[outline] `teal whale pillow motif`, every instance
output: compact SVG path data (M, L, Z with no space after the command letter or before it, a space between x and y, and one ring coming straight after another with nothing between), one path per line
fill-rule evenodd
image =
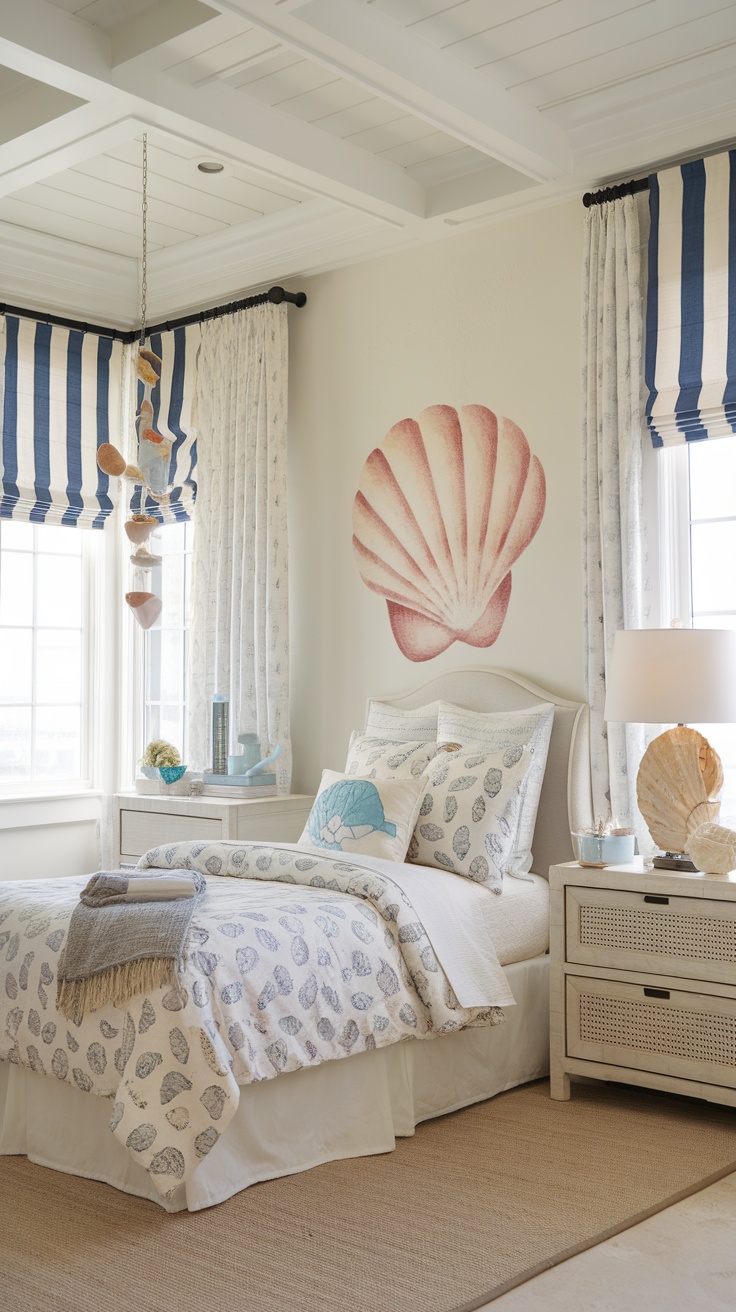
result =
M322 776L320 788L298 844L315 850L370 855L403 862L411 838L427 778L374 780L325 771Z

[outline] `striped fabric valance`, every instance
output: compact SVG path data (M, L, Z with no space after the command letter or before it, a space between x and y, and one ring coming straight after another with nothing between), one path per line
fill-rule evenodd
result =
M112 339L7 315L0 323L0 412L2 416L0 518L101 529L114 508L109 479L96 465L96 448L103 443L120 444L122 345Z
M736 431L736 152L730 151L660 172L650 177L650 229L645 374L648 397L646 406L647 422L655 447L730 435Z
M153 408L153 429L172 443L167 485L170 489L163 499L154 498L139 486L135 486L130 504L131 513L145 513L166 524L192 518L197 489L196 478L197 449L196 431L191 424L197 354L201 332L199 323L151 336L145 344L162 359L160 382L152 389L146 389L139 379L137 386L137 408L148 392ZM139 462L135 451L131 448L131 461ZM138 350L134 346L134 360Z

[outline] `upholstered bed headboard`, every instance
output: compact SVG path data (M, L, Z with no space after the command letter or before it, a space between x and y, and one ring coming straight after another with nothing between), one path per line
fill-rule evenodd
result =
M573 860L570 831L592 823L592 808L587 704L564 699L509 671L477 666L440 674L402 695L376 698L399 708L412 709L439 699L479 712L507 711L530 707L542 702L552 702L555 707L554 723L533 842L534 871L547 877L550 865Z

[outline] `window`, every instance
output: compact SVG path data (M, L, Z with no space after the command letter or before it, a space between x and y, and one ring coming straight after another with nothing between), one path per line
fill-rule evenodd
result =
M187 763L187 713L186 701L188 646L188 609L191 585L191 568L194 533L192 521L161 526L149 539L149 550L162 557L162 564L150 572L147 588L162 599L162 612L156 624L145 633L143 650L145 698L144 727L144 745L153 739L164 738L179 749L183 763Z
M667 625L674 616L700 628L736 628L736 437L693 442L656 452L660 475L660 504L662 575L662 625ZM696 725L721 755L725 778L721 807L721 823L736 827L736 725Z
M90 604L93 567L102 534L76 531L68 528L3 520L0 524L0 792L42 792L59 785L89 786L91 762L88 683L91 666L90 635Z

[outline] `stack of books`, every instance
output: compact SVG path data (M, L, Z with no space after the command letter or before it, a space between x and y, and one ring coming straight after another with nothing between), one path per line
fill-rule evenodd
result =
M204 773L202 796L227 797L234 800L253 799L277 795L276 775L263 773L252 777L253 782L249 784L243 774L231 775Z

